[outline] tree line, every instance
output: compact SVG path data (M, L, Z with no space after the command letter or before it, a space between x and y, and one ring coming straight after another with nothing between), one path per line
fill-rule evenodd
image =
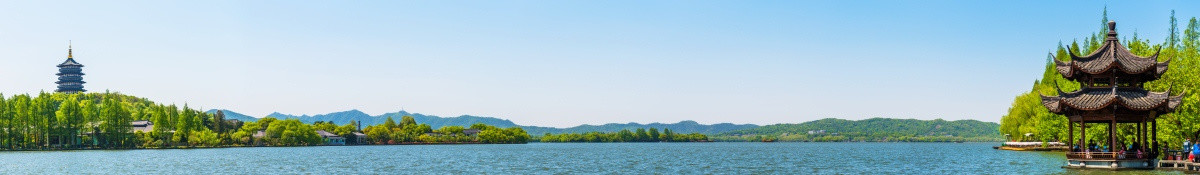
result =
M144 141L151 140L161 141L165 145L187 145L189 140L194 140L198 143L206 141L211 143L217 140L210 128L218 127L222 123L209 120L212 116L187 107L180 108L174 105L157 104L146 99L115 93L81 93L73 94L40 92L37 96L22 94L6 97L0 94L0 126L6 129L0 130L0 148L11 150L101 148L131 148L140 146ZM162 124L155 125L157 131L178 128L180 131L167 134L149 135L132 131L131 121L152 119Z
M611 132L607 133L601 132L572 133L554 134L547 133L536 140L543 142L686 142L709 141L706 135L698 133L682 134L676 133L668 129L664 129L661 133L655 128L644 129L638 127L634 132L627 129L623 129L617 132Z
M728 132L712 137L716 141L774 141L797 142L933 142L957 142L964 141L977 142L1002 140L1002 135L995 129L1000 126L995 123L970 120L947 121L942 119L927 120L907 119L874 118L854 121L850 120L830 118L795 124L777 124L742 130Z
M490 125L479 123L474 124L467 128L460 126L444 126L435 130L426 124L418 124L412 116L402 116L401 120L398 124L389 116L384 123L367 127L363 129L368 142L379 144L427 143L454 143L467 142L490 143L527 143L530 137L524 130L518 127L501 128ZM474 136L465 132L469 129L478 131Z
M301 122L297 119L279 119L267 117L254 122L244 122L233 120L225 120L223 112L205 113L187 106L159 104L142 98L112 92L96 93L50 93L42 92L35 96L24 94L9 96L0 95L0 128L0 150L94 149L167 148L186 147L265 146L299 146L324 144L326 140L316 133L323 130L346 138L348 143L385 144L403 142L417 143L434 142L495 143L526 143L530 136L519 128L498 128L480 123L466 128L459 126L447 126L432 131L426 124L418 124L406 115L398 125L389 117L386 123L368 127L362 131L358 130L357 121L342 125L320 121L309 124ZM134 130L133 121L143 121L151 125L149 129ZM480 133L471 135L462 133L468 129L478 129ZM364 133L366 137L358 139L356 133Z

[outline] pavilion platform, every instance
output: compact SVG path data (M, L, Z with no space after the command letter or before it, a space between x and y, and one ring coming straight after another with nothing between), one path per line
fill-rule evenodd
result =
M1144 169L1146 170L1158 168L1160 161L1150 154L1146 153L1141 154L1135 153L1094 152L1072 152L1067 153L1068 163L1064 168L1108 169L1116 170L1135 169Z

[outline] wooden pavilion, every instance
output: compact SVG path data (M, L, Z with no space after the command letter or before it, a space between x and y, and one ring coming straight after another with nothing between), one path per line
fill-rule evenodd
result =
M1102 46L1090 54L1083 56L1076 55L1070 47L1070 62L1055 61L1057 72L1067 79L1081 83L1081 89L1073 92L1064 92L1059 88L1057 97L1042 95L1042 104L1052 112L1067 116L1069 132L1068 145L1074 145L1072 151L1066 154L1069 168L1144 169L1151 169L1155 167L1158 155L1157 130L1155 119L1160 115L1172 112L1181 103L1181 96L1169 96L1170 90L1163 92L1152 92L1144 89L1143 83L1158 79L1166 72L1169 62L1157 62L1158 53L1148 57L1135 56L1124 46L1118 40L1114 21L1108 21L1109 32ZM1086 138L1087 134L1086 127L1095 123L1108 124L1107 143L1090 143ZM1136 124L1135 140L1123 140L1115 134L1119 124ZM1077 141L1074 137L1077 126L1080 137Z

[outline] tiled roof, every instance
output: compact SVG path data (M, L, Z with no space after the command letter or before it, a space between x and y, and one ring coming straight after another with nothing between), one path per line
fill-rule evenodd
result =
M67 60L62 63L58 65L58 67L69 66L78 66L82 67L83 65L77 62L72 58L68 58Z
M1065 77L1073 77L1079 74L1097 74L1104 73L1109 70L1115 68L1126 74L1142 74L1152 70L1156 77L1162 75L1166 71L1170 61L1162 62L1157 62L1158 52L1148 57L1142 57L1135 55L1119 42L1116 36L1115 26L1115 22L1109 22L1110 29L1107 37L1102 46L1090 54L1083 56L1077 56L1074 52L1075 48L1067 48L1072 60L1067 62L1055 60L1056 70Z
M149 121L145 120L140 120L136 121L132 121L131 124L131 125L136 126L146 126L151 125L153 124Z
M322 130L317 130L316 132L322 137L339 137L341 136Z
M1080 110L1085 111L1098 110L1116 104L1128 109L1142 111L1160 109L1165 112L1173 111L1178 106L1181 101L1181 96L1168 96L1169 92L1152 92L1139 88L1086 88L1073 92L1063 92L1059 91L1060 96L1042 96L1042 104L1052 112L1061 114L1069 110Z

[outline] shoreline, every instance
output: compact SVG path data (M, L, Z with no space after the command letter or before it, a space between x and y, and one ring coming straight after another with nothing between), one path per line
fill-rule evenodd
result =
M280 148L295 147L329 147L352 146L385 146L408 145L478 145L501 144L528 144L526 143L493 143L471 142L438 142L434 143L412 142L407 143L389 144L374 144L352 145L307 145L285 146L231 146L209 147L174 147L152 148L91 148L69 149L32 149L10 150L0 150L0 153L7 152L34 152L57 151L92 151L94 150L99 151L138 150L174 150L197 149L209 149L232 148L271 148L276 147Z
M1023 147L1003 146L994 146L993 148L998 150L1019 151L1029 151L1050 152L1065 152L1070 150L1069 148L1064 146L1042 147Z

